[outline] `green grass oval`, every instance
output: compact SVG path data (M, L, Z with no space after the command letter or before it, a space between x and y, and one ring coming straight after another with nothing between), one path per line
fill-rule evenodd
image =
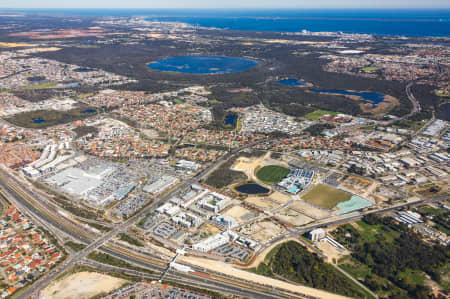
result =
M290 173L290 171L288 168L276 165L268 165L270 166L265 166L260 169L256 172L256 177L261 181L268 184L274 184L278 183Z

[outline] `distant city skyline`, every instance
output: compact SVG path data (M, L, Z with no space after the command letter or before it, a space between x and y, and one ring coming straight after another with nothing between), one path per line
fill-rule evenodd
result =
M125 1L121 0L69 0L65 1L57 0L5 0L0 2L0 8L36 9L40 8L44 9L53 8L139 8L147 9L178 8L225 8L229 9L234 8L320 8L324 9L351 8L401 8L405 9L416 8L445 8L450 9L450 1L446 0L369 0L364 1L356 0L343 0L339 1L333 0L317 0L313 1L299 0L235 0L221 1L199 0L168 0L164 1L144 0L129 0Z

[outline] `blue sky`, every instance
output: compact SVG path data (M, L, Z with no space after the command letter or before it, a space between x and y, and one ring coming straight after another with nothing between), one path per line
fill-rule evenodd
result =
M325 8L418 8L450 8L450 0L228 0L224 1L210 0L109 0L0 0L0 7L3 8Z

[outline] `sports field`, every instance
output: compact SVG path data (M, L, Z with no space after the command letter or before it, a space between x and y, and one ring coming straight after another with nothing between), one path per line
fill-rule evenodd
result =
M316 110L316 111L309 113L305 115L305 118L309 120L317 120L324 116L325 115L335 115L339 114L337 112L322 110Z
M275 184L279 182L284 178L290 173L290 169L281 166L275 165L269 165L271 166L266 166L259 169L256 173L257 178L263 182L269 184Z
M321 184L319 184L302 197L303 199L321 207L328 209L334 208L338 203L346 201L350 199L352 195L343 191Z

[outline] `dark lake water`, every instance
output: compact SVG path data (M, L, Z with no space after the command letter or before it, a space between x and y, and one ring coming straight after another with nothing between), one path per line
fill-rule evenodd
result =
M237 120L238 116L237 115L233 113L230 113L225 116L224 121L225 125L230 126L235 126L235 124Z
M40 118L32 118L32 122L36 124L44 123L45 121L44 119Z
M326 90L310 89L311 92L316 93L330 94L349 95L358 96L367 101L371 102L374 108L375 107L379 104L379 103L384 101L384 95L379 93L367 92L348 91L344 90Z
M292 86L305 86L306 84L305 82L299 81L296 79L282 79L284 80L280 80L277 82L283 85Z
M77 69L73 70L76 72L90 72L94 70L91 68L79 68Z
M248 184L244 184L237 187L235 189L239 192L247 194L264 194L269 192L270 190L262 186L255 183L246 183Z
M236 57L214 56L177 56L159 60L148 64L149 68L161 71L186 73L193 74L218 74L238 72L244 71L256 66L258 62L252 60Z
M81 111L81 113L86 114L91 114L96 112L96 110L92 109L88 109Z

